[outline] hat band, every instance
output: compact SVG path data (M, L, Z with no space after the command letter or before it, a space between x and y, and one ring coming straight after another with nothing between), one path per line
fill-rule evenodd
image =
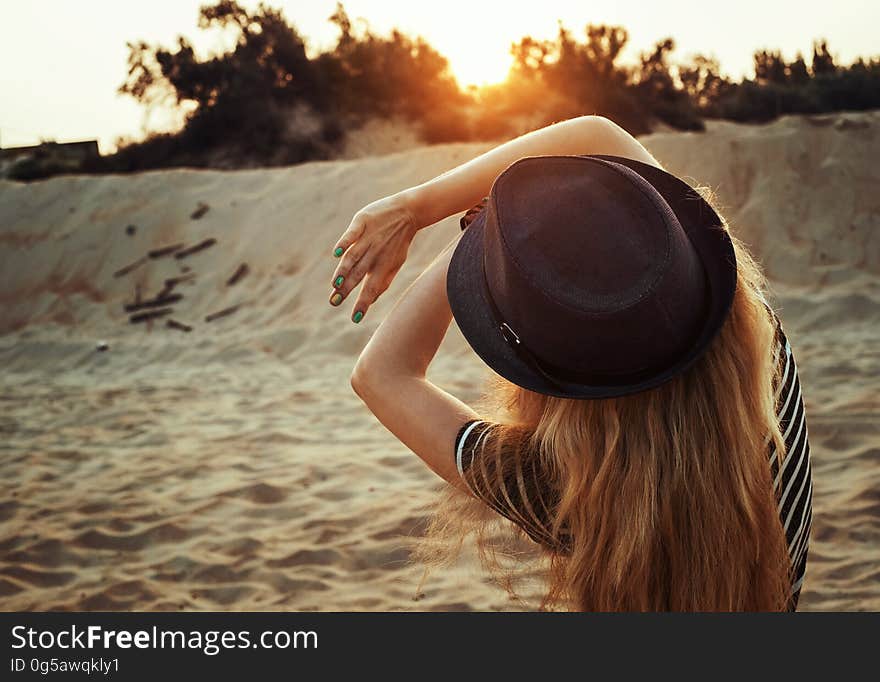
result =
M518 335L503 318L490 292L485 274L485 266L482 270L482 279L485 296L494 322L505 341L522 361L540 375L554 387L558 389L562 388L559 382L543 368L540 362L534 355L522 342Z

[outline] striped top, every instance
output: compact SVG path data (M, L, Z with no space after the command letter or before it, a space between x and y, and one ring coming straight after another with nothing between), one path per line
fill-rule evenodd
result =
M776 315L771 312L776 322L776 338L774 357L780 371L775 388L777 415L787 450L781 460L774 446L769 448L769 461L778 503L779 513L786 535L793 572L790 609L796 608L805 574L812 517L812 486L809 445L805 413L795 359L789 342ZM489 457L481 457L491 422L471 419L460 428L455 443L455 454L458 471L476 497L518 526L536 542L553 551L565 552L566 537L552 534L551 511L554 501L552 492L542 487L538 457L525 457L520 469L505 477L497 494L491 493L485 483L492 465Z

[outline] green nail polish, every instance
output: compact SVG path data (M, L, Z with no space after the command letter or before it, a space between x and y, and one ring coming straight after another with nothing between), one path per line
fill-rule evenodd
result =
M334 256L338 258L342 255L344 251L342 247L337 247L334 251Z
M362 319L364 315L364 313L360 311L356 311L352 319L354 323L359 323Z
M330 304L334 306L340 305L343 299L342 294L337 292L333 294L333 295L330 299Z
M334 281L334 287L338 288L339 287L343 284L344 278L344 277L340 275Z

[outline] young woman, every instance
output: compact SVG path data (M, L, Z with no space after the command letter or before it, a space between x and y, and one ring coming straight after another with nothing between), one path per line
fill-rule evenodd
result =
M362 282L351 319L358 323L402 266L415 231L472 206L461 220L462 231L409 288L367 344L352 374L352 386L379 420L453 488L433 527L464 531L488 522L485 514L452 516L462 500L489 507L537 544L547 561L544 605L579 610L780 610L796 608L806 566L812 491L806 422L794 357L777 316L766 303L761 271L703 196L664 170L640 143L603 117L583 117L556 124L504 144L428 182L370 204L357 213L333 251L341 259L333 277L332 305L338 305ZM425 375L453 317L470 346L494 372L483 406L473 409L427 380Z

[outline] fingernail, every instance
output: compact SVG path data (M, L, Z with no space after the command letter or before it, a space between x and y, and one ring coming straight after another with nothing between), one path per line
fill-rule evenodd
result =
M338 288L343 284L344 278L344 277L340 275L334 281L334 287Z
M330 304L334 306L340 305L343 299L342 293L336 292L331 296L330 300Z
M337 247L334 251L334 257L341 257L344 251L342 247Z
M353 322L357 324L358 323L363 319L364 313L361 311L356 311L353 316Z

